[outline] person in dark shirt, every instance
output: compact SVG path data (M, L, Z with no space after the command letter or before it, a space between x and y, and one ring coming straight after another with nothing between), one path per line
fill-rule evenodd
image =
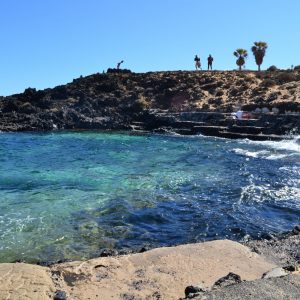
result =
M117 69L120 69L120 65L124 62L123 60L117 63Z
M196 54L194 60L195 62L195 66L196 70L201 69L201 66L200 59Z
M212 71L212 64L214 59L213 58L210 53L207 59L208 63L208 70L211 69Z

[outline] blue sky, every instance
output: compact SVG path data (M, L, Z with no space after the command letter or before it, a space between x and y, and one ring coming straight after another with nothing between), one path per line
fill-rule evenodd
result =
M214 69L231 70L236 68L233 52L236 48L245 48L250 52L253 42L261 40L268 42L269 46L262 69L266 68L273 64L281 68L288 68L292 65L300 65L300 23L299 18L300 0L251 0L245 1L229 0L68 0L0 0L0 96L21 92L27 87L46 88L69 82L74 78L102 71L114 66L122 58L125 62L123 67L138 72L165 70L194 70L194 54L200 55L203 65L209 53L215 57ZM251 52L250 53L245 68L257 69Z

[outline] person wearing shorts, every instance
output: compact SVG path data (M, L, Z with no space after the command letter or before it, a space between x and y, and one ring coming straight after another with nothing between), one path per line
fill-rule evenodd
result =
M196 70L201 69L201 64L200 59L196 54L194 60L195 62L195 66Z

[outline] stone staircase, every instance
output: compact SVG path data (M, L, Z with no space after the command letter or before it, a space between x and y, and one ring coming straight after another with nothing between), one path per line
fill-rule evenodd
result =
M151 131L159 133L172 132L183 135L200 135L213 136L234 139L268 140L280 140L288 138L284 133L293 127L293 123L286 122L285 115L262 115L252 119L233 119L231 114L227 113L211 112L184 112L180 113L160 112L155 112L142 120L133 122L130 126L134 132L147 132ZM277 123L282 125L277 127Z

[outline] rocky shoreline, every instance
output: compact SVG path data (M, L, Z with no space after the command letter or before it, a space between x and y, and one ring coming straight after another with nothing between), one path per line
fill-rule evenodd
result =
M282 140L300 132L300 75L299 71L245 72L226 71L220 72L156 72L140 74L111 70L106 73L77 78L68 84L40 91L28 87L24 93L0 98L0 131L7 132L74 130L103 130L131 132L137 134L148 132L167 134L194 135L198 134L228 138L246 138L256 140ZM42 263L33 265L20 262L0 264L0 299L118 299L122 300L187 299L299 299L300 227L296 226L291 232L240 243L224 240L154 249L143 248L137 253L123 253L107 249L102 251L101 257L81 262ZM234 119L231 114L239 109L251 112L251 116L244 119Z
M138 132L146 131L163 133L171 131L183 135L200 134L230 138L244 138L264 140L276 140L283 139L289 133L299 133L300 125L300 71L284 71L246 72L228 71L200 72L190 71L131 73L130 71L109 69L107 73L92 75L75 79L70 83L50 89L40 90L29 88L22 93L0 98L0 131L6 132L27 131L80 130L122 130ZM231 113L240 110L251 112L246 119L234 120Z
M137 300L146 299L269 299L298 299L300 287L300 226L296 226L292 231L274 236L268 235L264 239L247 241L242 244L227 240L221 240L170 247L157 248L139 253L119 255L115 252L104 252L102 257L84 261L59 263L48 266L41 266L22 263L0 264L0 299L97 299L133 299Z

